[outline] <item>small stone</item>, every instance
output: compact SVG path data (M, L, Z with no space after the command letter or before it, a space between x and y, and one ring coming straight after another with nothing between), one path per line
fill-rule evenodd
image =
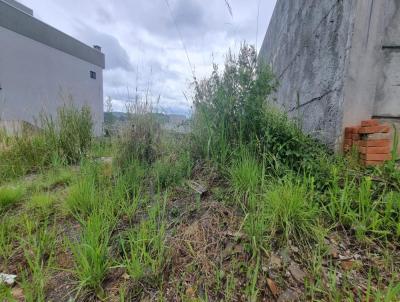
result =
M329 245L329 248L328 246L330 256L336 259L339 257L339 252L337 248L335 248L337 247L333 245Z
M362 267L362 262L357 260L358 261L350 260L346 260L341 262L341 266L345 271L356 270Z
M16 275L1 273L0 274L0 284L3 283L4 283L10 286L14 285L16 277L17 277Z
M273 253L272 253L270 257L270 267L279 269L279 267L280 269L282 265L282 261L281 258L277 255Z
M284 248L279 251L279 256L280 256L282 260L285 265L289 263L291 259L290 260L290 256L289 249L288 248Z
M289 302L298 301L299 299L299 294L293 290L291 289L287 289L280 295L277 301L278 302Z
M298 282L303 283L306 276L306 273L302 271L298 265L294 262L292 262L288 268L290 272L294 279Z
M279 291L279 289L275 282L272 279L268 278L267 277L267 281L268 287L273 295L274 296L276 297Z
M192 287L188 287L186 290L186 296L188 296L188 297L193 299L194 297L195 299L195 291Z
M15 300L20 301L25 301L24 294L23 295L23 290L21 288L17 287L16 287L12 289L12 295Z

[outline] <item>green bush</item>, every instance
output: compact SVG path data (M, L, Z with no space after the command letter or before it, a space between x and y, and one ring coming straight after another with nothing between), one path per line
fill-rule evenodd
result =
M272 105L271 96L278 84L270 69L266 66L258 64L255 48L245 44L241 46L240 54L236 57L228 53L223 73L219 73L218 67L214 65L214 71L210 77L202 81L196 83L194 103L195 109L192 126L194 146L194 151L198 156L211 158L223 164L229 156L229 150L234 150L243 145L261 155L267 153L272 154L275 159L283 163L295 171L317 169L321 168L314 164L324 153L324 148L313 139L302 133L295 122L290 120L286 114L277 109Z

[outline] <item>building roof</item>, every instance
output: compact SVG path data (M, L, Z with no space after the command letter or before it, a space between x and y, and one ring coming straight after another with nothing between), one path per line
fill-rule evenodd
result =
M0 0L0 26L36 41L71 55L75 57L103 68L105 68L105 57L103 53L97 49L93 48L62 32L33 17L33 13L32 10L13 0Z

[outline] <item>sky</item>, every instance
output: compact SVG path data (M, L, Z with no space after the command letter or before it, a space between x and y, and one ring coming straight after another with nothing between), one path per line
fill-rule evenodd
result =
M142 95L147 92L160 111L165 113L190 114L193 74L200 80L210 74L213 63L223 64L225 55L230 47L236 53L243 41L256 45L259 50L264 38L275 4L276 0L102 0L18 0L23 4L33 9L35 17L89 45L100 45L106 56L106 68L104 72L104 98L112 98L112 111L124 111L126 100L133 97L137 91Z

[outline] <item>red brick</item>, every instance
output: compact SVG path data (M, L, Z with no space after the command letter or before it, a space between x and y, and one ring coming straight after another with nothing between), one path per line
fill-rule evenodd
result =
M361 127L357 126L353 126L351 127L345 127L345 135L347 134L351 134L358 133L358 129Z
M352 135L353 133L353 128L351 127L345 127L345 135Z
M362 160L361 163L366 166L375 166L382 165L383 163L383 161L378 161L366 160Z
M368 127L379 126L379 122L378 120L370 119L369 120L365 120L361 122L361 127Z
M361 154L361 159L363 159L369 161L380 161L391 160L391 154Z
M385 147L360 147L359 151L363 154L386 154L390 153L391 150L389 146Z
M370 140L378 140L387 139L392 140L393 138L393 134L391 133L392 131L387 132L389 133L378 133L370 134L366 134L369 141Z
M344 141L344 145L347 145L352 146L353 144L353 140L351 139L345 139Z
M352 139L352 137L353 133L349 132L345 132L345 139Z
M365 134L382 133L387 133L390 131L390 127L386 125L381 125L383 126L364 127L361 127L358 131L359 134Z
M360 142L360 146L363 147L389 147L390 149L391 141L388 139L373 140L367 139L369 140L361 140Z
M352 134L352 139L357 141L360 140L360 135L358 134Z

